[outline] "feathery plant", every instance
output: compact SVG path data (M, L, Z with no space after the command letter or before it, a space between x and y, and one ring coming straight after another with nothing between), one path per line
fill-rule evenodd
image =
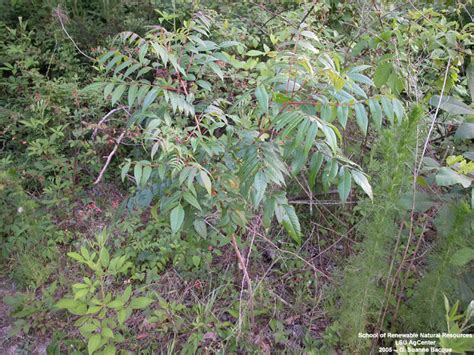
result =
M338 53L326 53L320 39L303 24L297 31L288 32L285 42L275 43L275 51L264 45L264 51L252 50L246 52L243 44L233 41L213 43L211 18L199 12L172 33L160 26L155 26L143 37L131 32L120 33L116 39L116 47L98 59L98 67L106 78L90 85L86 90L103 90L104 97L126 112L129 118L125 130L139 130L144 154L141 161L126 160L121 171L122 178L134 181L138 192L129 202L129 206L147 207L157 196L160 216L167 216L173 233L182 232L206 237L209 225L213 231L222 230L228 235L245 226L253 211L263 208L264 223L268 228L274 216L296 242L301 242L301 229L294 208L288 203L285 188L288 177L304 174L311 189L320 170L323 186L337 185L341 199L346 201L354 181L372 198L372 190L367 178L358 166L344 156L340 148L341 139L340 128L345 128L349 118L353 116L362 133L367 134L370 116L377 130L381 127L384 114L390 122L403 123L404 109L399 99L379 95L369 98L366 91L374 84L363 72L368 66L344 68Z
M433 249L428 258L428 264L422 278L414 290L413 296L404 305L400 319L412 329L422 331L429 330L435 332L444 330L444 297L461 300L463 304L469 304L472 298L472 278L469 265L472 259L472 253L474 249L474 240L472 230L472 222L474 218L474 211L464 202L448 204L441 209L436 220L436 227L439 237L435 242Z
M353 257L344 271L342 286L339 292L341 298L337 316L341 325L343 338L352 349L366 350L369 345L365 339L358 338L358 333L373 330L385 301L384 288L390 265L390 257L400 228L399 224L406 217L399 207L400 195L410 191L412 181L411 170L414 164L414 149L416 145L416 125L422 115L422 109L417 106L409 113L409 119L404 121L400 127L384 131L379 141L373 149L368 169L375 181L374 201L363 201L358 208L362 219L357 233L362 239L359 246L357 255Z

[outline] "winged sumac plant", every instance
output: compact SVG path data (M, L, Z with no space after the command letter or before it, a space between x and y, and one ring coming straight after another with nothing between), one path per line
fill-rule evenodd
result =
M173 234L184 231L206 237L209 229L228 235L245 226L253 213L262 212L265 227L269 227L274 216L296 242L301 242L301 229L294 207L287 201L286 182L293 178L303 179L309 190L314 189L318 175L324 189L336 184L341 200L346 201L354 181L372 198L372 191L368 179L357 165L345 157L340 148L342 137L340 131L353 116L362 134L367 134L370 119L376 129L381 128L384 115L390 123L401 122L405 114L401 102L394 98L380 95L369 98L367 93L374 83L363 73L369 66L343 67L339 55L326 53L318 38L304 26L291 34L291 39L272 50L264 45L264 51L253 50L247 51L242 43L231 41L217 43L211 40L211 19L200 12L173 33L159 26L154 27L143 37L126 31L116 37L115 48L99 58L98 63L106 78L89 86L86 90L103 90L104 97L111 99L112 105L123 105L130 114L126 129L138 129L141 133L143 156L139 161L127 160L123 165L121 178L135 181L137 192L130 205L148 206L154 198L158 203L159 215L168 218Z

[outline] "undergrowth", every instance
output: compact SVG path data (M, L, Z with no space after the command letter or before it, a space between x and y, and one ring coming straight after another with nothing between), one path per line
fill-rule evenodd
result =
M356 208L361 220L357 229L357 236L361 240L356 250L357 255L353 256L345 268L339 295L341 299L337 307L337 318L341 326L341 336L352 349L365 350L368 345L364 339L358 337L358 333L375 331L376 322L385 299L384 288L390 266L390 260L400 227L406 219L406 214L399 209L400 196L410 190L412 182L411 173L414 161L414 153L417 142L417 125L423 113L420 107L414 107L407 120L401 126L386 131L373 148L368 166L368 170L373 179L375 199L373 203L369 200L363 202Z
M472 270L466 258L471 253L474 246L473 226L474 216L473 210L464 202L456 202L443 207L435 221L438 237L433 243L432 250L427 260L427 264L420 276L419 282L414 289L414 294L404 305L401 311L400 320L404 326L419 332L426 331L438 332L446 330L444 322L445 314L443 308L445 296L451 299L460 300L462 305L469 304L473 295Z
M84 0L0 0L0 294L6 296L0 303L0 353L96 353L239 354L243 353L362 354L377 352L379 346L410 352L394 341L359 337L359 333L449 332L456 334L472 332L471 317L474 313L472 264L474 259L472 182L474 177L473 129L474 65L472 61L471 8L460 2L363 2L293 0L255 1L178 0L174 1ZM442 338L434 342L466 353L474 349L469 340Z

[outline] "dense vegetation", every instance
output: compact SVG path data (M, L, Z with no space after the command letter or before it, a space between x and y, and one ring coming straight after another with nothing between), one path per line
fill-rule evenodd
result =
M141 1L3 0L0 4L0 288L0 353L9 353L263 353L414 353L392 338L359 335L390 333L472 334L474 237L474 108L474 83L472 7L461 1L290 1ZM474 337L434 336L434 345L462 353L474 351Z

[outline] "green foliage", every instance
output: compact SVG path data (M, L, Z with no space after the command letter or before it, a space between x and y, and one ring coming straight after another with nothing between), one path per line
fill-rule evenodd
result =
M473 170L473 70L470 8L460 2L417 2L408 6L394 2L274 1L181 0L158 2L47 0L7 0L0 3L0 241L2 264L13 282L28 289L7 299L14 321L11 328L18 336L9 339L18 351L35 353L39 336L50 340L48 354L136 352L167 353L290 353L369 352L368 345L356 337L358 332L444 330L445 318L452 333L466 332L472 289L472 242ZM442 293L460 301L443 316ZM439 343L465 352L467 346L443 339ZM57 305L71 313L51 312L57 296L67 294ZM337 309L329 320L327 300ZM89 242L105 226L111 233L106 243L105 231ZM235 260L237 248L246 266ZM240 280L247 272L251 283ZM78 253L62 252L79 247Z
M472 319L474 315L474 301L471 300L465 312L459 312L459 301L457 301L451 308L448 299L444 294L445 315L447 326L447 334L460 334L467 333L472 326L473 326ZM449 348L454 352L463 354L474 351L474 340L471 338L460 338L440 337L440 347Z
M464 202L452 205L447 205L440 212L436 222L437 231L439 236L428 259L428 264L421 279L414 290L414 294L405 304L404 314L401 318L406 326L409 325L411 329L422 331L423 330L441 331L444 317L443 307L445 294L450 298L460 299L465 303L470 303L472 292L472 279L469 273L469 268L470 259L465 257L464 253L474 250L474 240L472 236L472 229L473 211Z
M2 263L12 271L12 277L23 286L29 286L36 288L44 284L57 267L56 261L58 253L56 243L48 238L57 232L48 215L39 209L40 205L25 193L20 185L17 173L11 168L0 171L0 250L2 258Z
M375 181L374 186L374 202L367 201L357 206L358 214L362 220L357 233L361 241L356 254L345 267L342 285L338 293L341 297L340 303L337 307L337 318L341 326L341 337L348 346L359 351L366 349L369 344L357 336L359 332L363 333L375 326L380 312L384 304L384 287L390 264L389 260L399 231L398 222L404 219L403 213L398 206L400 195L410 190L410 168L413 164L414 159L412 150L416 143L416 126L422 114L420 107L415 107L410 114L408 119L399 128L385 131L372 151L368 171Z
M136 297L133 292L131 284L120 294L114 294L108 290L107 284L126 272L132 266L125 256L118 256L110 255L109 250L106 245L107 237L105 229L97 236L93 251L81 246L80 253L70 252L68 256L78 262L87 266L93 273L92 278L85 276L82 283L75 283L72 287L73 293L72 298L66 297L56 303L56 307L60 309L67 309L71 314L81 316L74 322L82 336L87 340L87 353L116 354L116 344L124 341L122 331L126 328L125 323L134 310L147 308L154 300L147 297Z
M101 111L100 103L90 98L86 98L89 102L84 104L78 92L78 83L86 77L84 69L72 54L72 47L69 43L59 46L57 37L55 42L50 39L43 41L42 33L30 29L30 25L20 19L17 27L11 28L1 24L0 49L4 55L1 60L2 84L0 88L0 128L4 133L0 138L3 154L10 157L15 156L15 167L27 191L45 197L42 202L57 207L65 207L76 190L76 184L84 178L87 183L93 179L87 176L90 172L98 173L100 166L94 163L95 157L107 147L106 136L104 141L97 143L89 139L91 128L86 122ZM38 41L45 47L40 47Z
M138 216L130 216L117 227L122 237L114 240L118 249L117 254L126 256L132 264L130 271L131 278L149 283L159 278L159 274L171 265L179 271L198 271L211 263L214 256L222 255L218 248L225 243L215 231L207 229L203 221L196 222L195 228L200 231L194 238L178 238L171 232L168 219L158 215L152 210L152 219L145 224L139 220Z
M9 336L15 336L21 332L26 335L34 331L38 337L40 334L45 335L48 329L55 326L54 322L49 315L52 310L55 302L55 292L57 289L57 282L53 282L47 287L42 290L41 298L38 298L34 292L18 293L13 296L7 296L2 300L11 308L10 316L16 319L10 331Z
M363 74L364 66L343 68L340 56L326 54L317 36L304 25L277 51L265 46L264 52L255 50L245 51L245 45L236 41L214 42L211 18L199 12L174 32L159 28L151 30L143 37L131 32L124 32L117 36L116 47L99 58L98 65L102 73L111 75L110 81L99 81L88 86L84 92L100 90L114 104L128 105L129 117L126 129L139 129L143 148L150 153L133 162L127 160L121 171L121 177L136 181L137 193L128 206L146 207L158 197L160 214L168 215L171 233L204 234L205 225L222 231L227 235L246 225L250 215L246 211L263 209L265 225L269 228L273 215L297 244L302 242L300 225L295 209L287 202L286 191L287 178L306 174L309 155L313 155L309 173L313 181L323 163L322 186L326 191L333 183L338 186L341 199L345 201L350 194L352 178L371 197L371 187L358 166L343 156L339 146L342 137L335 120L345 126L352 112L362 133L367 134L369 117L366 106L369 102L365 89L373 85L371 80ZM400 101L392 97L378 96L370 99L376 125L381 126L382 114L379 99L392 121L402 122L405 114ZM248 89L228 91L228 87L221 84L232 80L241 81ZM226 99L229 95L237 97L232 103ZM209 221L217 218L220 222L216 224ZM133 166L133 176L128 174ZM311 94L317 89L318 95Z

